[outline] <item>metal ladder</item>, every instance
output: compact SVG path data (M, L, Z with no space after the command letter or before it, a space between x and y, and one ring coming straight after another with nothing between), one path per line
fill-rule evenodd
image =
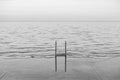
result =
M57 72L57 57L62 56L66 57L65 58L65 69L64 67L66 73L67 69L67 42L65 40L65 53L63 54L57 54L57 41L55 41L55 72Z

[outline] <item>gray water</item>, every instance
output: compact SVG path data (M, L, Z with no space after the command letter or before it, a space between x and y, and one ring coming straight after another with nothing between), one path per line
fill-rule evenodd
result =
M58 43L58 53L64 53L64 41L67 41L67 53L69 57L93 57L111 57L120 56L120 22L0 22L0 56L1 58L5 57L24 58L29 57L32 55L39 58L40 57L47 57L51 58L54 57L54 46L56 40Z

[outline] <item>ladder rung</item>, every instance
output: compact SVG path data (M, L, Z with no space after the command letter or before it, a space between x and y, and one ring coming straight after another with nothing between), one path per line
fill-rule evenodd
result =
M55 56L67 56L64 54L58 54Z

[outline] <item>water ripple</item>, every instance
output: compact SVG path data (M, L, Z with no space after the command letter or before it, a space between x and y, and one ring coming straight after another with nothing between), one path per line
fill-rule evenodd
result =
M118 22L114 23L107 23L98 22L100 23L95 22L91 23L77 22L65 22L67 23L57 22L52 23L48 22L24 22L25 23L19 22L10 22L12 23L7 22L3 23L1 21L0 30L0 55L4 55L9 54L9 57L16 56L21 56L16 54L26 55L25 54L30 56L31 55L47 57L53 57L54 55L54 41L58 41L58 53L64 53L64 44L63 42L61 43L60 41L67 41L67 48L68 54L66 54L70 57L97 57L114 56L118 55L119 57L120 48L120 44L119 46L120 40L120 32L119 34L120 29L119 27L120 23Z

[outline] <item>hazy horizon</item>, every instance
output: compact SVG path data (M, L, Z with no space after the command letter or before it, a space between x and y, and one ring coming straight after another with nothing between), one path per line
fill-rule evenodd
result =
M84 0L50 0L0 0L0 21L120 21L120 1L118 0Z

